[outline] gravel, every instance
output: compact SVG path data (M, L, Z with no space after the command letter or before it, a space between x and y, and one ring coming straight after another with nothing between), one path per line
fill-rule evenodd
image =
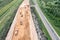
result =
M37 32L38 38L40 40L47 40L45 36L44 35L44 34L40 28L40 25L39 27L38 22L35 14L33 13L35 12L31 12L32 14L33 19L35 26Z

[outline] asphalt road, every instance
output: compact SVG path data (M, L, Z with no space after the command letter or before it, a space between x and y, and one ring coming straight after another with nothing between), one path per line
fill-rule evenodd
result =
M40 17L46 28L52 39L53 40L60 40L59 37L51 25L48 21L46 17L44 15L39 7L37 2L35 1L37 0L33 0L33 1L35 5L34 6L36 9Z

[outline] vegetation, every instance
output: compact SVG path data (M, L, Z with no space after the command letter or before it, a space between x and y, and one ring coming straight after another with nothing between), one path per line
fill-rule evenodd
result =
M5 12L9 9L9 8L15 4L17 0L15 0L13 1L7 5L0 9L0 18L4 13Z
M14 0L0 0L0 9L4 7L4 6L8 4L12 1Z
M59 36L60 36L60 1L58 0L37 0L38 4L42 10L46 17L53 27Z
M45 36L47 39L47 40L51 40L51 38L44 25L41 20L39 15L34 7L32 7L32 10L35 14L37 18L37 20L39 24L40 28L43 32Z
M21 4L22 0L15 0L11 1L9 4L5 4L5 6L0 9L0 40L5 40L5 38L7 34L12 22L16 13L16 11L19 5Z

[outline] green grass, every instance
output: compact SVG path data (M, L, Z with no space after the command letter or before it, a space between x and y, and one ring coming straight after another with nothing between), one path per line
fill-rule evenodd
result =
M4 7L4 6L8 4L12 1L14 0L0 0L0 9Z
M15 0L14 1L12 4L9 5L12 5L9 9L4 12L3 11L3 16L0 17L0 40L5 40L5 38L10 27L13 20L16 13L16 11L19 5L21 4L22 0L15 1ZM8 7L9 7L9 6L8 5Z
M13 1L7 5L4 5L6 6L1 9L0 10L0 18L11 6L15 4L17 0L15 0Z
M50 22L52 26L55 30L60 37L60 30L59 32L60 28L60 1L55 0L49 1L45 0L45 1L43 0L44 2L44 3L39 0L38 1L37 0L38 4L40 7L42 11L45 15L49 22ZM45 2L46 1L47 1L47 3ZM43 5L42 6L42 4L43 4Z
M44 25L41 20L39 15L34 7L32 8L35 15L36 15L37 19L38 22L40 27L42 30L44 34L47 39L47 40L51 40L51 38Z

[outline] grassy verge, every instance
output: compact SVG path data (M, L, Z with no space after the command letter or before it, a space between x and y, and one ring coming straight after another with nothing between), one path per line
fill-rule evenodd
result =
M46 2L43 0L44 1L38 0L37 0L38 4L40 7L42 11L48 20L51 24L52 26L60 37L60 5L59 7L60 4L59 3L60 1L54 1L56 0L52 1L54 0L48 1L46 0Z
M10 7L12 8L10 8L6 11L4 16L1 18L0 23L0 40L5 40L5 38L10 27L13 20L16 13L16 11L19 5L21 4L22 0L20 0L16 1L16 3L12 6Z
M32 7L33 11L35 14L37 18L39 25L47 39L47 40L51 40L51 38L44 25L41 20L39 15L34 7L33 8Z

